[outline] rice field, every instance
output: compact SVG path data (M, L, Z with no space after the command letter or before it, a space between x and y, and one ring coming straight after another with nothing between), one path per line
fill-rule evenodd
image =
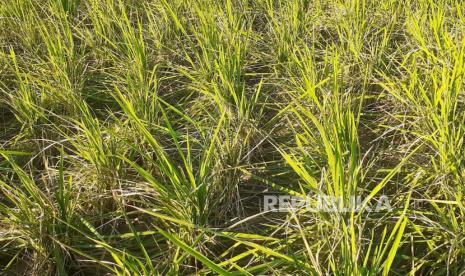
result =
M465 275L465 4L458 0L25 0L0 0L0 275Z

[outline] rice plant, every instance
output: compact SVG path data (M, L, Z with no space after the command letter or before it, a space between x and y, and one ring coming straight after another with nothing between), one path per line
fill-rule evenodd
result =
M217 0L0 0L0 273L6 275L461 275L465 273L465 208L463 199L465 180L465 5L459 0Z

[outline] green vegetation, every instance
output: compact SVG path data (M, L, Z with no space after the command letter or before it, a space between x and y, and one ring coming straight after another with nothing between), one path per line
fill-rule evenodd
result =
M465 272L465 87L465 5L459 0L38 0L4 0L0 2L0 272L9 275L421 275L458 275ZM362 209L345 212L310 212L306 207L282 212L264 212L263 197L270 194L304 196L308 194L334 196L347 203L355 196L363 196ZM392 210L368 211L380 195L388 196Z

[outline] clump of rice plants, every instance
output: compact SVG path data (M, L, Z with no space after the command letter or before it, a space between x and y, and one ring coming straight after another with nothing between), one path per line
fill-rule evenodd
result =
M460 275L465 273L465 141L465 7L460 0L310 0L11 0L0 2L0 274L11 275Z

